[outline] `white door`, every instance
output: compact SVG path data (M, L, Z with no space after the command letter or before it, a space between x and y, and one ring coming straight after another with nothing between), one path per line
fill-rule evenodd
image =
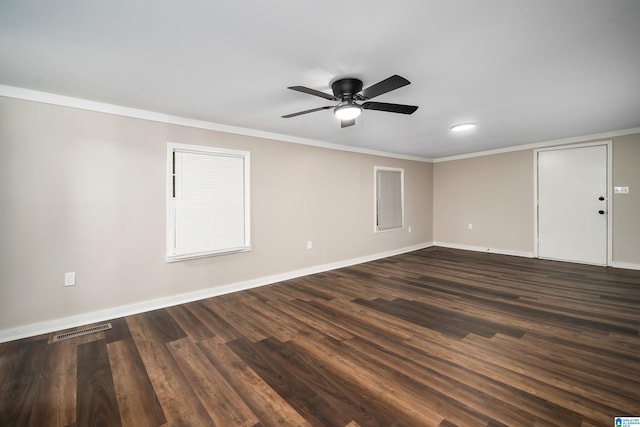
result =
M602 265L607 265L608 196L607 191L608 164L607 157L608 145L588 146L540 151L537 152L538 202L538 256L542 258Z

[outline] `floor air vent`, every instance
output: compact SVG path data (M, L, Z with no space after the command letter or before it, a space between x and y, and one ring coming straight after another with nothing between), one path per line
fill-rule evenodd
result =
M112 328L111 322L103 324L78 330L64 333L53 336L52 342L55 342L89 334L104 331Z

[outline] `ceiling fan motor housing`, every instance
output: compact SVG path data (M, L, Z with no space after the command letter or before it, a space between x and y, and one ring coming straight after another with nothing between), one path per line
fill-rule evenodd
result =
M334 81L331 86L334 96L342 101L353 100L358 93L362 90L363 84L361 80L353 78L345 78Z

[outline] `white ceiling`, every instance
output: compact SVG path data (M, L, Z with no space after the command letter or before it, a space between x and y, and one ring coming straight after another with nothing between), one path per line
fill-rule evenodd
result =
M432 158L436 158L564 138L640 127L640 0L432 0L398 1L333 0L315 1L289 0L184 1L160 0L56 1L0 0L0 84L70 96L222 124L354 147ZM355 126L341 129L330 109L285 120L281 115L330 104L327 100L285 89L294 84L329 92L329 83L339 77L358 77L368 86L397 73L413 83L374 100L419 105L418 111L411 116L367 110ZM476 121L476 131L456 136L448 130L454 123Z

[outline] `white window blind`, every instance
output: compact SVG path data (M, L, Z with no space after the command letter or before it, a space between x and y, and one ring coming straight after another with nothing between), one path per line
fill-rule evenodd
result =
M375 192L376 196L375 211L375 231L385 231L399 229L403 228L403 210L404 194L403 195L404 186L403 179L404 169L381 167L375 166Z
M227 150L170 143L168 147L168 168L169 172L168 193L168 226L167 261L173 261L250 250L249 203L249 153L244 151Z

